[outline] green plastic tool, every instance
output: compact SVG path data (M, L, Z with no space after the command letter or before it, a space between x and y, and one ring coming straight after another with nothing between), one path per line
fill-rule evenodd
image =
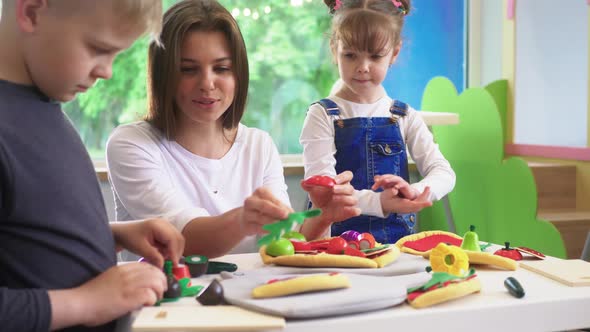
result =
M210 261L209 262L207 269L206 274L217 274L223 271L232 272L236 271L238 267L236 264L224 262Z
M291 231L295 224L303 224L304 220L307 218L315 217L321 215L321 209L314 209L306 211L290 213L287 218L279 221L275 223L271 224L264 225L262 228L270 233L260 238L257 243L259 247L265 245L267 245L274 241L278 240L281 236L287 232Z

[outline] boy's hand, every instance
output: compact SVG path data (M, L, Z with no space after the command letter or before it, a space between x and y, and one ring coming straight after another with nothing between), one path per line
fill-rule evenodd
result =
M157 267L162 267L165 259L170 259L175 266L178 263L184 249L185 240L181 233L172 225L167 221L163 219L150 219L143 221L137 221L117 223L111 224L111 226L117 245L143 257L149 262L153 264Z
M267 231L262 230L262 226L287 218L289 213L294 211L274 196L269 189L262 187L257 189L254 193L245 200L244 205L240 210L239 217L240 224L245 235L263 234Z
M411 187L408 182L401 177L395 175L389 174L383 175L378 175L374 177L374 183L371 189L374 190L381 188L385 190L392 189L392 193L406 199L413 200L417 198L421 194Z
M94 326L106 323L126 314L145 305L154 305L159 298L160 300L167 288L167 283L164 272L151 264L135 262L112 267L93 279L73 290L72 300L78 302L81 315L85 316L84 325Z
M399 197L397 189L393 188L384 190L380 195L380 199L382 208L385 213L407 213L418 212L424 208L432 205L432 203L429 199L430 195L430 188L426 186L425 190L414 199L412 200L405 198Z
M350 183L353 177L352 172L346 171L337 175L334 179L336 183L332 188L320 186L307 185L302 181L300 186L307 192L314 207L322 209L322 215L319 217L330 222L335 222L342 221L360 215L361 211L357 206L357 200L353 195L355 190Z

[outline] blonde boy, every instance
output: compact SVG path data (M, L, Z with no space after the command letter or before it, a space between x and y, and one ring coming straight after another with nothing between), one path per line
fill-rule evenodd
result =
M112 331L117 318L140 306L153 304L166 290L166 279L160 268L165 257L177 261L184 246L184 239L168 222L156 219L122 224L109 224L101 194L91 162L79 137L62 111L58 102L68 101L92 86L98 79L110 79L113 60L118 53L131 45L134 40L145 32L158 34L161 22L161 0L3 0L0 26L0 199L0 329L4 331L44 331L73 327L67 331ZM134 263L116 266L115 247L128 249L147 258L155 264Z

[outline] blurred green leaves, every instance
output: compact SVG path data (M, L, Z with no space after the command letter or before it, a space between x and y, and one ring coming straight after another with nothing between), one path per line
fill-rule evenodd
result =
M250 67L250 82L248 106L242 122L248 126L260 128L270 132L281 153L301 153L298 139L308 105L328 94L338 75L328 45L327 35L331 19L322 0L220 0L222 4L236 17L245 39L248 51ZM139 120L146 112L146 62L148 39L144 38L134 43L132 47L118 56L113 65L113 77L107 81L100 81L90 90L73 101L64 105L64 109L76 126L93 158L104 158L104 146L112 130L119 124ZM166 9L176 1L164 0Z

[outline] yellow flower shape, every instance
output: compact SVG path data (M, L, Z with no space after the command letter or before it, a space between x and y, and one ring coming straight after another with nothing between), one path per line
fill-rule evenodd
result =
M457 276L463 276L468 272L469 264L469 260L467 255L460 247L447 245L444 243L440 243L431 251L429 260L433 271L436 272L445 272Z

